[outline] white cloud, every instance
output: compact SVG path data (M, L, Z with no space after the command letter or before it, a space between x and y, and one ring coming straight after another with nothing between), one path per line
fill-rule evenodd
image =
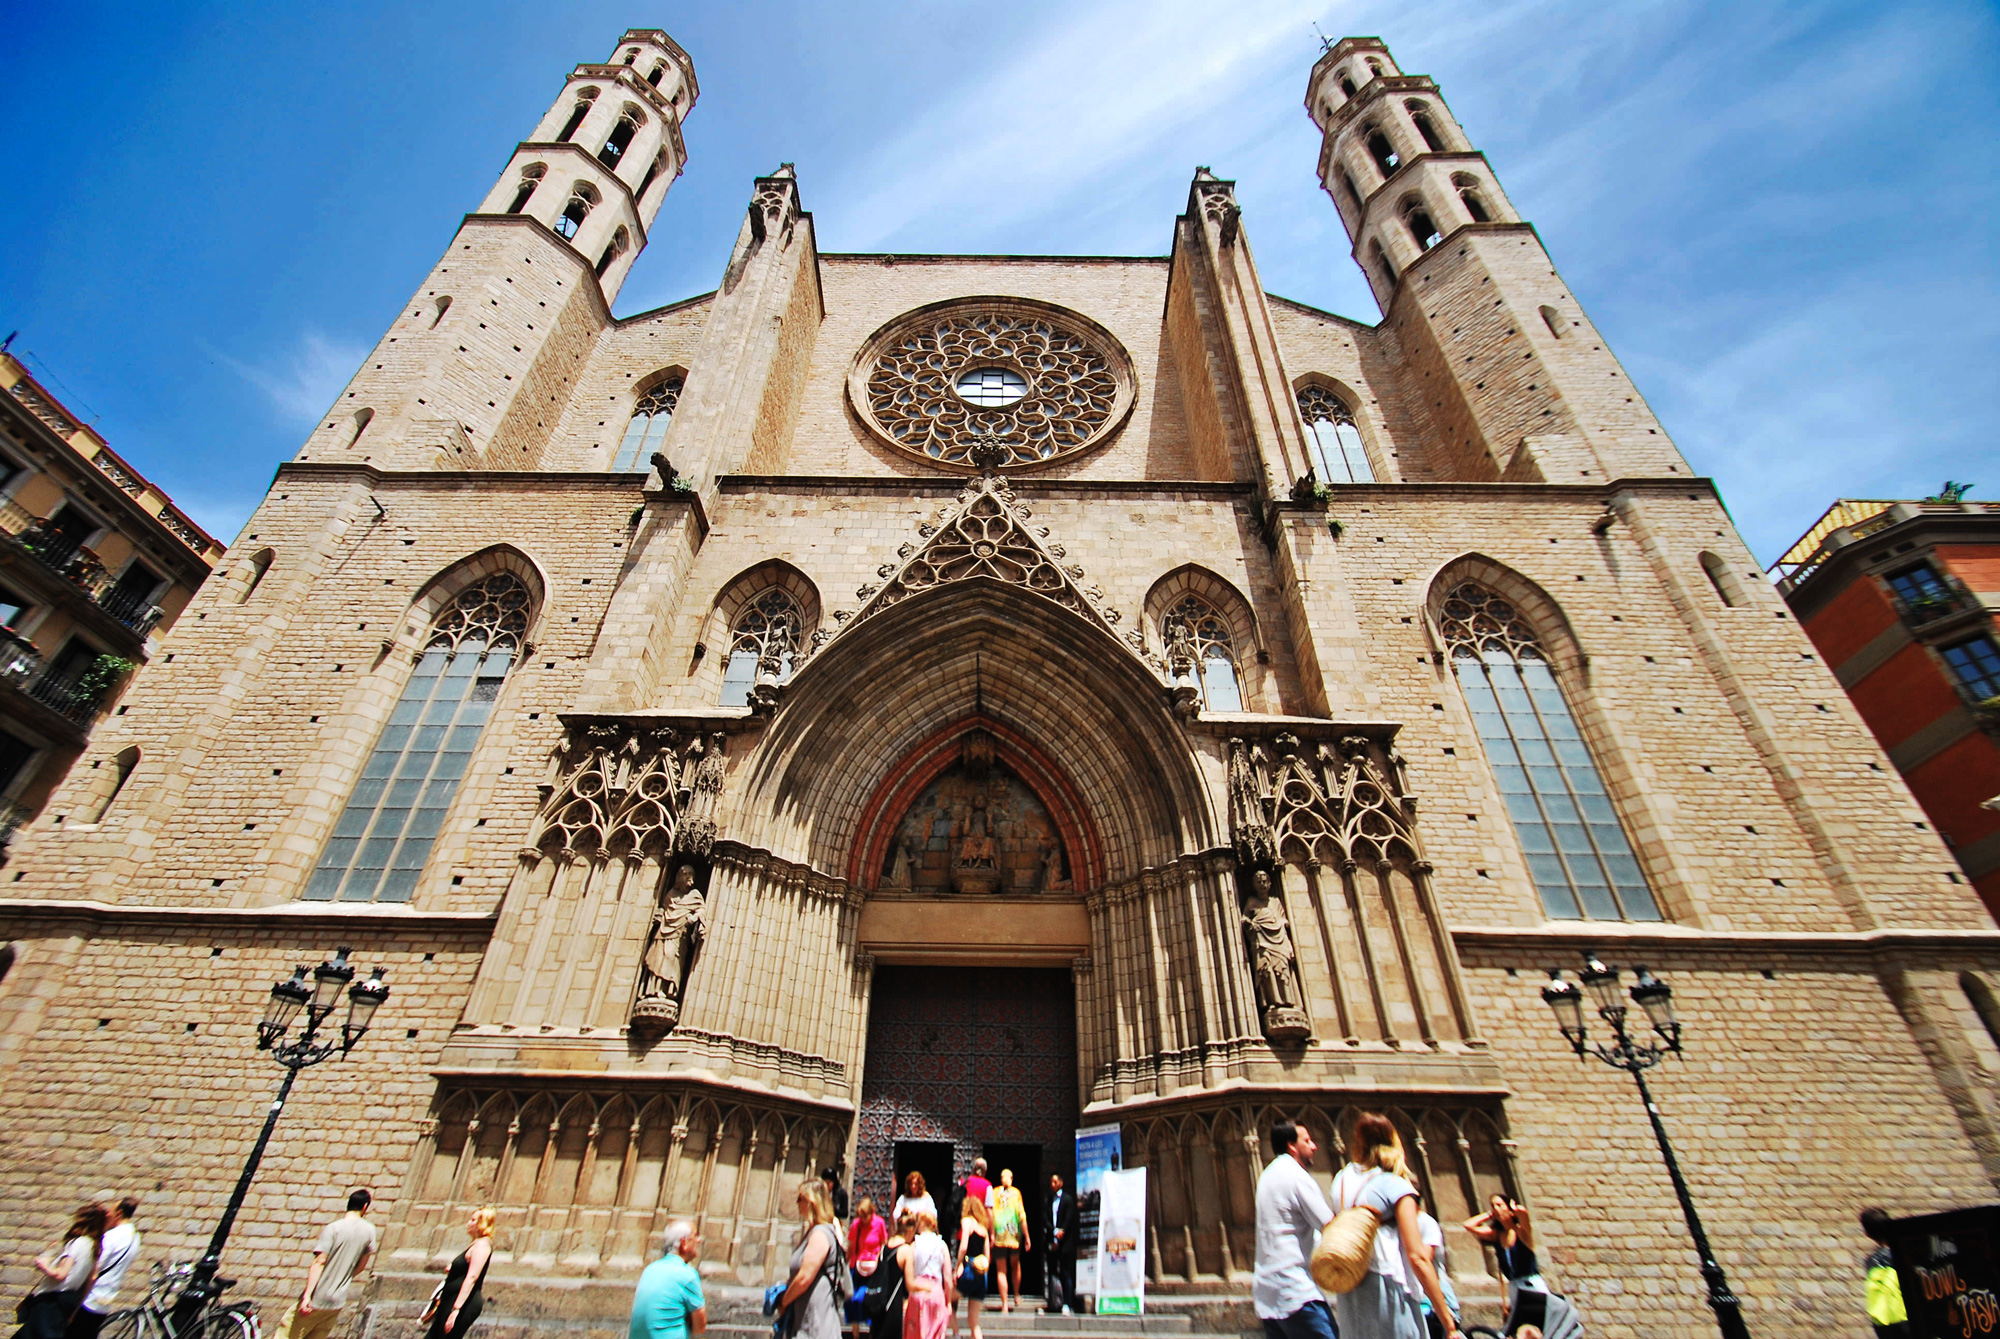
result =
M316 419L337 398L367 354L368 346L337 341L310 327L300 333L292 348L255 363L245 362L212 347L211 354L264 394L284 419L296 421Z

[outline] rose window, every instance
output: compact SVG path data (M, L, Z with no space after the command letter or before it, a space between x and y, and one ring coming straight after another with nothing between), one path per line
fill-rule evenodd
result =
M1103 445L1131 413L1135 383L1128 355L1108 332L1072 311L1018 299L985 299L940 304L903 317L880 330L864 348L849 379L849 397L862 420L889 445L934 465L963 470L1030 468Z

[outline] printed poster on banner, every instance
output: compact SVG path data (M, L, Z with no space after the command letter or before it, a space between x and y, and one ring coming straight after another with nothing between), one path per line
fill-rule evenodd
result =
M1147 1170L1142 1168L1104 1173L1101 1182L1099 1245L1095 1312L1101 1315L1142 1315L1144 1306Z
M1094 1296L1097 1292L1099 1206L1102 1180L1105 1173L1122 1169L1122 1127L1116 1124L1075 1130L1075 1188L1078 1216L1075 1294L1078 1298Z

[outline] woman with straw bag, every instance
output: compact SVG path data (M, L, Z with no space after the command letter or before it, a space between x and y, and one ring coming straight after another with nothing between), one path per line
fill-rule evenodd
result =
M1392 1123L1383 1114L1363 1113L1349 1142L1349 1163L1333 1180L1334 1215L1312 1257L1314 1280L1335 1295L1335 1310L1341 1339L1427 1339L1428 1332L1417 1298L1427 1295L1448 1339L1457 1339L1458 1329L1420 1232L1418 1191L1394 1170L1403 1165L1399 1138Z

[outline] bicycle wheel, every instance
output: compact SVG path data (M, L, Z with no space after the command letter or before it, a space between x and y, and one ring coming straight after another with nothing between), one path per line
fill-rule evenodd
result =
M261 1339L261 1327L254 1314L245 1307L231 1307L210 1312L203 1325L201 1332L202 1339Z
M100 1331L100 1339L160 1339L160 1327L148 1311L142 1307L115 1312L107 1317Z

